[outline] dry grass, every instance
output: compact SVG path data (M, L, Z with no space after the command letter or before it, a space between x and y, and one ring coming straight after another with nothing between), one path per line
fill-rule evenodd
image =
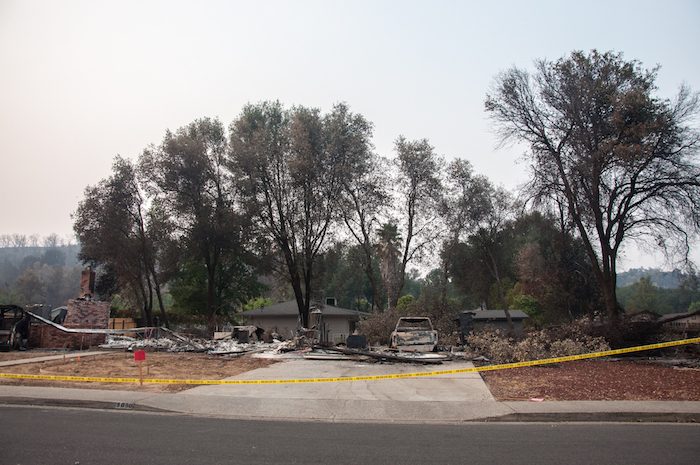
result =
M230 358L226 357L192 353L173 353L155 352L148 353L144 371L144 377L176 379L221 379L266 366L276 362L272 360L247 357ZM133 353L108 353L94 357L84 357L72 360L62 360L1 367L0 371L6 373L17 373L59 375L101 377L139 377L139 367L133 359ZM108 383L14 380L0 379L0 383L40 386L150 391L155 392L169 392L185 390L196 386L193 385L166 385L150 384Z

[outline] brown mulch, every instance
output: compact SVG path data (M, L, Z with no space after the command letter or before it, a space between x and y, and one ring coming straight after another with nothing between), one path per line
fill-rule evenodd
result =
M253 358L245 356L235 358L193 353L148 352L147 363L143 369L145 377L175 379L222 379L276 363L274 360ZM0 372L57 375L101 377L139 377L139 369L130 352L119 352L90 357L83 357L78 360L62 360L27 364L5 367L0 367ZM162 392L180 391L196 387L196 385L170 385L148 384L110 383L16 380L0 379L0 383L14 385L42 386L102 389L131 390Z
M700 368L677 368L645 362L619 361L579 361L538 367L529 367L481 373L492 393L499 400L528 400L532 399L561 400L700 400Z

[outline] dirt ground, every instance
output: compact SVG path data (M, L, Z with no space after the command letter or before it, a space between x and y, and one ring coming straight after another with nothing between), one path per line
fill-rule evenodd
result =
M556 400L691 400L696 401L700 400L700 368L678 368L637 361L581 361L536 367L529 367L481 373L492 393L499 400L529 400L533 399Z
M0 362L14 360L31 358L63 354L63 352L40 350L18 351L14 350L16 351L0 352Z
M235 358L194 353L182 353L148 352L144 372L144 377L176 379L221 379L266 366L276 362L272 360L247 357L239 357ZM101 377L138 377L139 369L130 352L110 352L94 357L82 357L78 360L61 360L0 367L0 373L20 373ZM193 388L196 385L164 385L150 384L108 383L17 380L0 379L0 383L15 385L47 386L81 388L152 391L153 392L175 392ZM48 354L31 351L36 356L43 356Z

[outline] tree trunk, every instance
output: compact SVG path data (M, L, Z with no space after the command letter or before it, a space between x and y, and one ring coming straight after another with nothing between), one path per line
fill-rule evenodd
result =
M374 313L378 306L376 301L377 297L377 285L375 277L373 271L371 261L366 268L366 274L369 280L371 297L370 298L370 312Z
M303 328L307 328L309 321L308 295L306 301L305 301L301 285L301 278L299 274L299 270L288 243L286 239L282 239L280 244L287 268L288 272L288 276L294 293L300 318L300 323Z
M608 319L608 324L611 328L615 328L619 325L620 307L617 301L615 285L611 279L603 279L600 283L601 289L603 296L603 301Z
M161 325L167 327L169 326L167 317L164 306L161 292L161 288L158 280L154 270L153 274L154 280L154 286L156 293L157 298L161 317Z
M309 322L309 310L304 298L302 290L300 281L297 275L297 279L293 279L292 287L293 288L301 322L301 326L304 328L308 328Z
M377 296L377 285L372 264L372 254L371 245L367 242L362 244L365 257L365 273L368 279L370 286L371 297L370 298L370 310L373 314L377 306L376 300Z
M304 311L302 315L303 320L305 314L306 322L304 327L309 328L309 313L312 290L311 281L312 280L311 275L312 272L311 267L311 263L307 262L307 268L304 273L304 305Z
M142 281L140 281L137 286L139 291L139 296L141 300L142 318L144 319L145 326L152 326L152 314L151 309L148 305L148 296L145 288Z
M208 320L207 328L209 333L212 334L216 328L216 307L215 303L216 299L216 295L215 282L212 276L211 277L212 273L207 270L207 322Z
M208 241L206 241L202 249L205 262L205 266L207 278L207 299L206 303L207 329L212 336L216 328L216 312L217 308L216 289L216 270L217 264L216 257L212 257L213 254L210 248Z

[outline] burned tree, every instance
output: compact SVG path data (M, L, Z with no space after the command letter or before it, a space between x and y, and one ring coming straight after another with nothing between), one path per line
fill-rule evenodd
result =
M616 298L616 264L620 248L630 239L650 239L667 251L680 251L687 260L690 236L700 229L700 167L697 160L699 136L692 123L698 111L698 97L683 86L673 102L655 96L656 69L644 70L638 61L624 61L620 54L592 52L588 54L576 52L555 62L537 61L534 75L515 67L499 75L485 102L486 110L495 121L503 139L528 143L533 176L529 186L535 198L542 201L561 202L575 226L591 261L610 323L615 326L621 310Z

